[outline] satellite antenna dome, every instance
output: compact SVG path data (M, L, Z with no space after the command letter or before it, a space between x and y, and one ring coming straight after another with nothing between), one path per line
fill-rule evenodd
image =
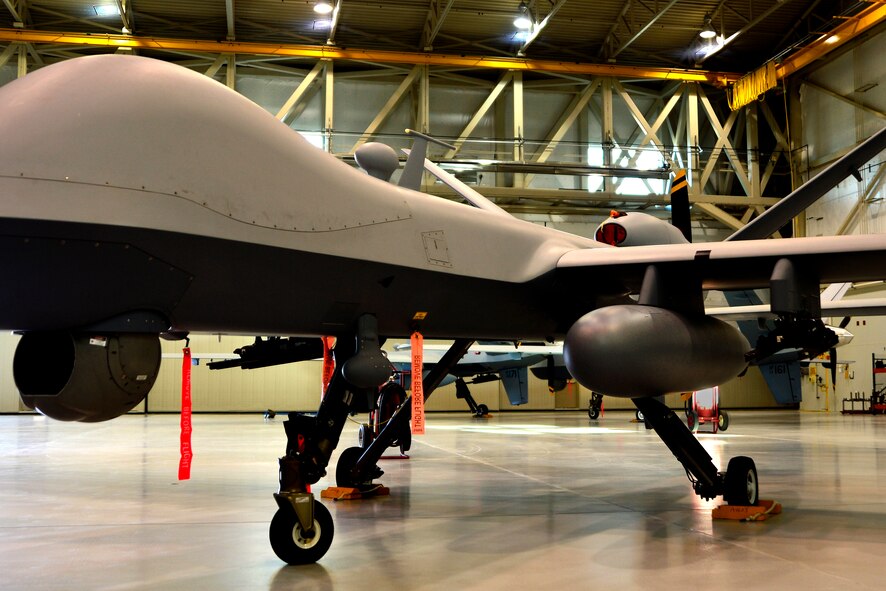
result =
M355 152L355 159L358 165L363 169L371 176L385 181L389 181L393 173L399 166L399 160L395 151L388 145L376 142L368 142L359 147Z

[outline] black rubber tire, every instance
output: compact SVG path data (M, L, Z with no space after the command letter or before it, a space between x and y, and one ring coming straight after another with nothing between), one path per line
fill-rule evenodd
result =
M720 410L718 416L718 426L720 431L726 431L729 425L729 416L727 412L723 410Z
M368 448L372 443L375 437L372 428L367 424L362 424L359 429L358 434L358 446L364 450Z
M406 392L400 385L394 382L390 382L383 387L379 396L378 408L375 414L376 422L373 426L375 431L376 436L382 432L397 410L404 402L406 398ZM391 443L391 446L401 445L402 431ZM405 412L410 409L404 409Z
M748 506L756 506L759 500L759 483L754 462L751 458L744 456L736 456L729 461L724 479L724 499L729 505Z
M401 455L405 455L407 451L409 451L411 447L412 436L410 423L407 421L401 433L398 438L399 442L399 447Z
M481 417L483 417L489 414L489 410L487 405L483 404L479 404L477 407L476 416Z
M600 413L600 409L594 406L589 406L588 411L588 415L590 420L595 420L599 418Z
M641 422L644 422L644 416L642 412L638 409L635 413L635 419Z
M361 482L355 481L352 471L360 457L364 453L364 449L359 447L350 447L342 451L338 459L336 467L336 485L340 487L346 487L351 488L358 487Z
M697 433L699 425L699 419L698 414L694 411L690 411L686 419L688 427L692 433Z
M330 513L326 507L315 500L314 505L314 535L310 538L303 537L301 528L294 511L278 510L270 523L269 534L270 543L275 554L283 561L291 565L301 565L315 563L323 557L330 547L334 534L334 524Z

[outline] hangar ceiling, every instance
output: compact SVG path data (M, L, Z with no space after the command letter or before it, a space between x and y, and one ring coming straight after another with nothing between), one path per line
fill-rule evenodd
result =
M538 188L531 180L542 175L610 176L605 168L622 158L607 156L602 167L572 158L557 160L564 129L577 118L576 103L589 106L605 137L627 155L626 144L649 145L663 152L664 168L695 166L694 216L735 228L775 201L764 195L784 194L784 185L766 184L784 172L779 153L788 153L784 116L776 116L764 106L750 114L728 114L723 86L771 61L783 68L800 67L830 50L822 40L849 37L876 26L884 17L884 3L829 0L620 0L331 0L332 12L319 15L312 0L5 0L0 8L0 66L18 61L19 76L32 68L81 55L126 50L184 65L234 84L236 74L251 73L302 77L305 95L312 80L331 86L332 62L337 76L383 77L401 83L399 101L408 85L419 88L429 76L484 88L490 93L485 105L508 93L522 98L523 88L563 87L576 97L546 137L524 138L517 124L524 108L513 99L513 127L495 139L512 142L481 170L495 174L496 186L486 192L505 207L520 213L601 213L613 207L644 209L667 202L646 179L647 195L617 195L619 173L589 196L587 181L575 180L574 187ZM382 109L363 134L327 143L328 150L347 158L358 145L373 137L387 113ZM612 123L612 101L621 101L636 123L636 131L618 138ZM462 146L461 157L470 159L470 125L448 139ZM298 89L276 115L284 121L298 113ZM693 156L690 137L706 137L707 160ZM757 119L766 131L767 155L757 141ZM520 14L529 18L530 29L517 29L514 19ZM751 170L750 160L770 160L769 169ZM666 153L665 146L683 143L683 153ZM326 134L332 136L331 114L327 114ZM744 147L758 156L737 156ZM421 129L422 113L419 107L415 125ZM331 93L327 90L327 110L331 110ZM636 164L637 152L624 160Z
M767 60L807 44L872 3L868 2L776 0L594 0L354 0L338 0L337 10L325 16L314 11L315 0L2 0L8 9L0 12L0 27L21 27L38 30L120 34L124 26L134 36L302 44L412 52L506 56L524 55L529 58L641 66L695 68L748 73ZM698 36L707 23L730 41L722 50L709 57L698 53L699 46L707 42ZM515 27L515 18L524 6L527 16L537 24L528 35Z

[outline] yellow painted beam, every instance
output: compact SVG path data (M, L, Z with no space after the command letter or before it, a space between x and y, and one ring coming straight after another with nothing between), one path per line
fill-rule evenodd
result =
M723 86L738 79L741 75L736 73L670 68L639 67L619 65L503 57L479 56L341 48L324 45L275 44L232 41L195 40L118 35L92 34L0 28L0 41L24 43L87 45L117 48L121 47L211 53L230 53L283 56L320 59L367 61L379 63L394 63L545 72L624 78L656 79L706 83Z
M792 74L837 48L886 19L886 3L878 2L872 4L855 16L847 18L846 21L810 44L786 58L781 64L776 67L776 77L781 79Z

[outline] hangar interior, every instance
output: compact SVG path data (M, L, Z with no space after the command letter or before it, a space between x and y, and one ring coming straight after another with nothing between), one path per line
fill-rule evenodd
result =
M170 61L212 77L245 95L323 149L351 163L359 146L373 140L400 149L412 144L404 129L418 129L457 146L457 151L433 145L429 157L517 217L588 237L612 210L641 211L669 220L669 179L678 167L689 171L693 241L720 241L883 125L883 94L879 2L797 2L595 3L592 12L581 2L342 2L331 16L314 12L312 2L134 2L9 1L0 16L0 84L58 60L116 50ZM318 368L306 363L249 373L194 371L198 411L312 410L315 405ZM810 236L881 232L879 216L884 185L877 160L809 208L785 233ZM836 410L842 398L870 393L871 355L880 352L877 318L849 320L855 340L846 347L836 386L824 389L813 374L804 381L804 409ZM734 111L729 106L737 77L778 62L777 87ZM755 367L744 377L723 386L724 397L734 409L774 406ZM164 342L164 369L148 403L153 411L177 410L177 344ZM529 410L585 408L590 394L577 385L553 397L544 383L531 377ZM195 336L194 353L229 353L249 339ZM23 411L9 370L0 374L0 412ZM494 410L511 408L499 384L475 385L475 398ZM429 401L432 410L464 409L450 385ZM457 200L452 190L426 173L422 190ZM880 293L879 285L853 286L846 298L873 297ZM17 337L3 334L4 363L9 366ZM534 23L528 33L513 24L515 13L527 13ZM243 53L209 51L208 41ZM509 59L524 60L526 69L506 68ZM606 400L610 408L631 407L624 400ZM705 26L718 33L709 39L699 35ZM354 58L353 48L361 48L364 59ZM703 80L686 74L696 68Z
M312 1L278 0L5 0L0 10L0 86L57 61L110 52L154 57L200 72L250 99L322 149L354 165L354 151L371 140L402 149L412 146L406 128L428 133L458 148L432 147L429 158L518 218L590 238L612 211L642 211L669 220L672 172L688 170L693 242L721 241L881 128L886 117L885 3L828 0L601 1L336 0L331 14L319 14ZM492 411L528 410L474 425L450 384L428 399L429 411L459 411L439 416L439 431L416 451L432 460L426 468L386 467L395 484L414 488L420 498L359 509L339 503L336 509L357 567L335 549L325 570L279 571L263 539L264 518L243 497L272 491L282 431L243 417L204 417L211 476L182 501L155 487L140 500L89 460L94 444L73 448L72 459L39 469L39 485L28 485L29 464L6 463L1 473L15 475L13 496L33 495L36 489L76 486L78 472L95 480L75 491L93 528L56 509L46 515L10 502L2 524L20 548L42 552L68 534L46 524L50 518L110 554L128 537L164 548L151 555L134 546L109 575L135 588L332 588L346 584L358 589L363 575L412 588L506 588L519 583L502 572L539 584L585 585L592 574L579 568L552 574L550 562L581 563L585 544L603 584L669 588L684 575L674 564L705 570L697 556L711 550L713 571L725 589L747 586L731 578L746 551L767 579L754 585L769 589L801 582L810 589L850 585L879 588L868 561L880 550L885 511L876 491L881 482L878 417L840 417L843 399L871 397L874 357L886 357L886 319L870 315L847 320L854 340L842 348L835 383L825 366L812 364L803 374L801 411L759 412L776 407L758 368L720 387L721 405L745 411L741 436L755 438L758 455L789 464L766 475L777 492L803 510L782 517L794 532L767 538L707 522L709 506L678 497L682 473L658 442L639 442L640 427L624 443L574 444L565 435L600 434L584 414L592 394L576 383L552 396L544 381L530 376L528 404L511 407L500 381L472 385L473 396ZM209 371L204 361L253 341L244 335L192 335L191 350L206 357L192 368L194 412L316 411L322 365L318 360L252 371ZM886 233L880 215L886 193L881 154L781 230L784 237ZM124 451L129 436L123 427L52 426L40 421L37 435L27 426L9 424L3 454L29 462L54 455L50 435L69 441L91 436L117 447L126 477L147 479L164 469L154 453ZM119 493L111 512L140 512L136 522L162 524L164 533L187 537L185 523L196 514L200 543L230 565L240 558L217 538L239 535L249 561L241 576L224 564L191 569L162 537L102 516L103 506L92 498L104 486ZM125 427L147 430L140 413L176 413L180 408L181 342L165 342L159 382ZM31 417L19 398L10 369L18 335L0 334L0 413ZM41 574L39 560L13 555L32 574L18 574L9 554L0 560L9 588L67 588ZM736 80L769 67L778 71L774 86L737 108ZM607 482L604 493L593 492L592 474L569 484L570 464L586 462ZM608 419L619 426L629 420L630 400L605 398ZM886 286L876 283L851 286L847 299L884 297ZM448 200L460 197L426 173L422 190ZM82 574L70 579L76 588L115 588L110 581ZM408 560L432 561L430 584L407 572ZM155 416L166 448L174 442L174 416ZM540 533L538 555L501 536L501 530L524 539ZM528 455L502 462L478 460L482 450L504 455L524 446ZM783 552L791 544L826 557L834 567ZM74 573L77 549L72 543L52 559ZM224 481L228 461L250 482L241 489ZM480 496L437 495L456 479ZM371 546L386 535L417 545L404 549ZM555 455L565 446L571 455L543 465L528 454ZM386 526L373 520L398 519L405 512L421 522ZM630 576L605 560L611 555L626 556ZM464 576L451 574L438 559L465 564ZM730 446L729 437L704 441L719 453ZM155 572L164 559L173 562L167 580ZM792 496L791 489L812 483L810 497ZM165 506L169 515L151 515L150 500ZM638 472L630 477L615 468L623 460ZM513 24L521 13L532 22L527 31ZM404 573L391 573L373 563L381 559ZM433 543L423 531L434 528L445 533ZM620 501L617 479L633 488ZM652 471L657 479L651 488L639 474ZM35 503L55 502L51 492L42 492ZM510 567L511 556L523 557L526 567ZM682 406L677 394L668 396L669 406ZM623 446L636 455L620 461ZM136 577L124 567L151 571ZM85 558L97 573L101 561Z

